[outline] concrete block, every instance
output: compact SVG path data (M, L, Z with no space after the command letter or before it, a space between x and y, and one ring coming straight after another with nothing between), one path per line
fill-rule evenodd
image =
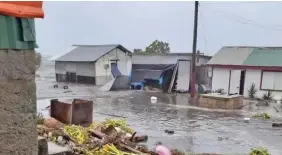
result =
M48 149L49 155L73 155L73 154L67 147L63 147L56 144L52 142L48 142Z
M0 119L0 123L1 129L0 140L0 146L1 154L6 155L37 155L38 144L36 125L36 88L35 81L36 59L34 51L26 50L0 50Z
M48 155L48 143L46 138L42 137L39 136L38 139L38 155Z

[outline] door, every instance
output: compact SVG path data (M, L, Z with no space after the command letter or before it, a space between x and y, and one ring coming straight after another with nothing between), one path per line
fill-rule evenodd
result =
M179 64L178 68L178 72L177 83L176 90L181 91L187 91L189 90L190 78L190 61L186 60L179 60L178 63Z
M230 81L229 94L239 94L240 82L241 74L241 70L231 70L230 73Z
M246 71L244 70L241 71L240 79L240 83L239 94L242 95L244 94L244 89L245 79L245 75Z
M76 73L68 72L66 72L66 76L67 82L77 83L75 82L77 82L76 77Z
M111 65L111 72L114 78L121 75L121 74L117 66L117 63L116 62L112 62Z

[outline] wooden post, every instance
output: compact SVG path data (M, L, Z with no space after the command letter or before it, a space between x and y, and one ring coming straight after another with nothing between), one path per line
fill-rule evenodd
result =
M196 87L195 89L196 81L196 58L197 42L197 35L198 19L198 8L199 2L197 1L195 1L195 6L194 19L194 23L193 40L193 45L192 62L192 66L191 83L191 87L190 94L191 98L194 98L195 97L196 89L195 91Z

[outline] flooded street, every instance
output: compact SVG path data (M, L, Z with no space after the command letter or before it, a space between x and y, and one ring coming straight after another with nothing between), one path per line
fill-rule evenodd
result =
M150 147L158 141L164 142L163 144L173 148L177 148L188 152L205 153L228 153L226 154L238 153L245 154L249 152L250 148L261 146L267 148L272 155L282 155L282 130L278 128L272 128L271 124L273 120L267 120L251 119L251 123L244 123L243 118L252 114L252 109L245 108L239 111L214 111L188 106L188 95L174 95L159 93L154 93L135 91L100 92L96 86L69 84L69 89L65 90L61 88L54 89L53 86L56 83L54 77L54 65L50 62L43 62L37 73L40 77L36 77L37 87L37 107L38 111L42 111L49 103L50 99L57 98L60 100L79 98L86 99L94 101L94 120L102 120L111 117L116 117L125 118L130 125L139 132L149 135L149 139L146 144ZM154 104L150 102L150 96L157 96L158 102ZM166 129L175 131L175 134L169 135L164 132ZM47 115L47 111L42 112Z

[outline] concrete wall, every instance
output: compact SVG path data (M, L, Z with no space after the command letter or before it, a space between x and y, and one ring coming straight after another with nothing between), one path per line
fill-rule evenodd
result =
M55 73L62 74L66 74L66 72L73 72L77 74L77 75L88 76L95 77L95 67L94 63L84 62L60 62L56 61L55 64Z
M17 50L0 50L0 119L1 129L0 142L0 146L1 154L6 155L37 155L37 141L36 118L36 96L35 73L36 68L35 51Z
M117 48L116 48L96 61L95 65L96 75L96 84L98 85L102 85L111 80L113 77L111 73L111 60L118 60L117 64L120 71L122 75L130 75L131 69L132 63L131 65L132 57L132 56L127 53L124 52ZM109 69L105 69L104 65L109 65Z

